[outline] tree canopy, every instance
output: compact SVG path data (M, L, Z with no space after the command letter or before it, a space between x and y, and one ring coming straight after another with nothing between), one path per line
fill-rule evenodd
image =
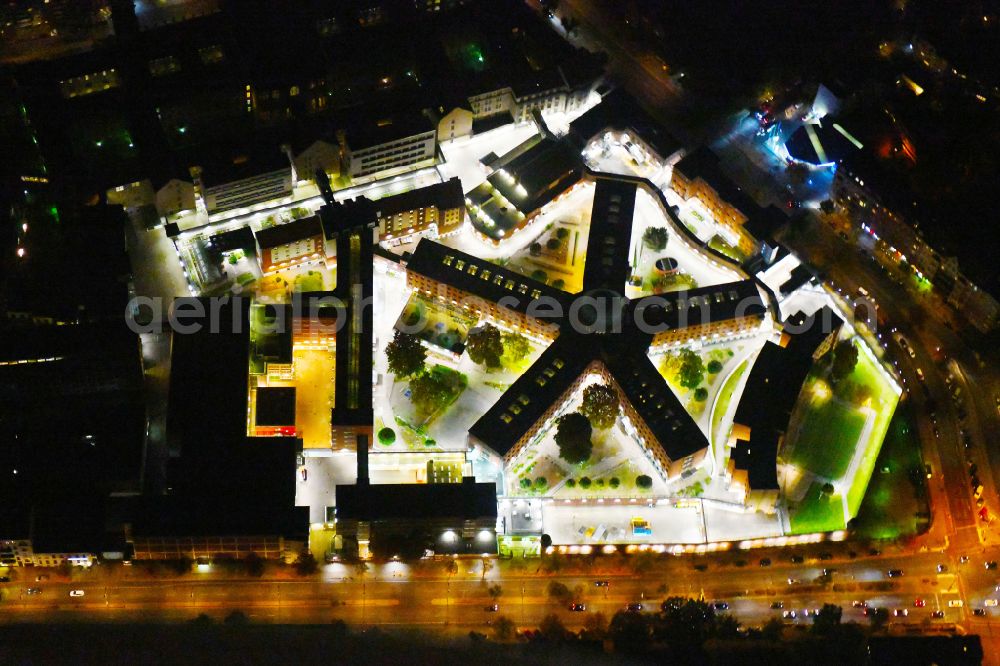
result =
M489 370L501 367L501 357L504 351L501 333L498 328L490 324L485 324L470 331L466 341L466 349L471 360L476 363L485 365Z
M832 382L836 383L850 375L856 367L859 355L857 346L850 340L843 340L836 345L833 352L833 362L830 371L830 377Z
M705 369L701 356L692 350L686 348L679 351L677 356L679 357L678 378L680 385L686 388L695 389L703 382Z
M411 400L419 413L425 416L429 416L441 408L452 393L452 388L448 380L443 374L431 372L419 375L410 382Z
M512 332L506 332L502 334L502 340L503 354L511 361L516 363L526 357L531 351L531 345L527 337L521 334Z
M591 439L592 433L592 427L587 417L578 412L572 412L561 417L558 422L555 438L561 457L568 462L574 464L582 463L589 459L593 448Z
M661 251L666 248L668 241L668 232L666 228L662 227L648 227L644 232L642 238L644 245L650 249L656 251Z
M407 377L421 372L424 367L427 352L417 337L397 330L392 341L386 347L389 371L401 377Z
M613 425L619 412L619 399L615 391L607 385L601 384L592 384L583 391L583 401L580 411L589 421L592 426L598 429L607 429Z

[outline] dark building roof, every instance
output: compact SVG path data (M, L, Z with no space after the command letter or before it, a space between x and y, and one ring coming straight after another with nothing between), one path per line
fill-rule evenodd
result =
M779 208L772 204L766 207L757 207L752 212L743 211L749 215L744 227L755 239L772 243L775 233L788 222L788 216Z
M685 156L673 167L691 181L698 177L712 187L723 200L742 212L749 219L759 207L755 201L729 178L720 168L718 155L706 147L702 147Z
M871 666L894 666L900 664L916 666L979 666L983 661L984 653L979 635L968 636L874 636L868 639L868 653Z
M436 128L426 116L419 112L398 113L386 115L373 108L367 111L353 114L354 122L344 128L346 142L352 151L357 151L428 132L434 132Z
M813 355L822 342L839 328L842 322L829 308L825 307L812 316L807 316L800 312L786 320L786 329L791 334L785 348L769 341L765 344L752 367L733 421L750 428L750 440L739 442L732 455L736 468L746 470L750 487L755 490L778 489L776 468L778 447L785 432L804 382L813 364Z
M255 423L259 426L290 426L295 424L295 409L296 391L295 387L259 387L256 393Z
M256 233L256 240L261 248L273 248L297 241L321 235L323 234L323 228L318 214L310 217L298 219L290 222L263 229Z
M480 134L511 124L515 121L509 111L498 113L477 119L473 119L472 128L474 135Z
M460 208L465 207L465 199L461 182L456 176L449 180L399 194L379 199L371 204L375 212L376 217L385 217L425 207L434 206L441 210Z
M779 288L779 292L783 295L789 294L806 284L816 279L816 273L805 264L800 264L791 271L789 278Z
M376 203L362 196L352 199L327 204L321 207L318 213L327 239L334 239L340 231L367 225L373 228L377 223Z
M175 331L172 337L171 366L167 416L167 434L172 449L183 451L189 445L195 449L234 446L246 437L246 411L250 348L249 299L236 297L219 307L218 328L214 333L203 317L200 329L190 333ZM212 306L207 298L184 297L175 300L175 307L198 308L207 314Z
M625 397L650 429L669 458L674 462L709 446L707 439L646 355L633 353L625 354L606 355L604 360Z
M564 313L571 297L562 291L526 277L518 273L428 239L422 238L418 244L407 265L407 270L411 271L468 293L505 306L523 314L527 313L532 302L541 297L547 297L551 302L560 304ZM550 308L539 308L539 314L550 313Z
M730 320L739 317L764 317L766 306L753 279L734 282L653 296L648 296L631 301L629 305L653 332ZM628 317L626 321L633 321L636 317Z
M476 483L472 477L466 477L461 483L424 484L336 485L335 496L337 519L375 522L385 520L420 520L453 519L460 520L493 519L497 517L496 483Z
M488 177L488 183L519 211L527 215L547 204L582 178L583 170L581 159L577 151L566 142L550 139L543 139L533 143L525 151L519 146L492 165L498 170Z
M563 335L547 348L535 362L510 386L496 403L470 428L469 433L488 446L499 455L506 455L518 440L525 434L577 379L596 356L593 338Z
M242 250L252 254L256 254L256 249L255 238L252 229L248 226L242 226L236 229L212 235L208 238L208 243L211 247L219 252L229 252L235 250Z
M199 147L197 155L192 155L192 165L202 166L201 180L207 189L282 170L291 173L291 166L287 155L280 149L277 141L272 141L262 136L249 143L240 145L227 144L204 145Z
M584 291L600 288L611 289L619 293L623 290L631 271L629 256L635 200L637 187L636 183L600 177L596 183L589 235L587 256L583 285Z
M344 313L346 324L336 329L335 366L336 364L334 407L332 411L332 423L338 425L371 424L373 420L372 381L373 309L371 305L373 290L373 231L366 225L345 228L337 234L337 281L335 293L346 305Z
M617 89L604 96L600 103L581 115L570 124L570 137L581 150L597 135L607 130L633 131L663 159L667 159L682 148L682 144L640 106L633 97L621 89Z
M470 429L469 433L503 457L514 445L574 383L593 361L599 361L605 365L621 391L623 398L629 402L653 433L671 460L680 459L706 447L708 441L645 354L645 347L623 346L597 335L582 335L563 333Z

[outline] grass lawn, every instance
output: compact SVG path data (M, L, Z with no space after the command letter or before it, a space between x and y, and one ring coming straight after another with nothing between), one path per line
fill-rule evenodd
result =
M732 400L733 394L742 376L748 367L748 362L744 361L730 376L721 389L716 404L715 411L712 416L711 433L713 437Z
M857 366L849 379L868 387L872 392L872 408L878 412L872 429L867 440L858 444L865 451L847 494L848 509L852 516L857 515L863 500L883 442L886 438L899 398L893 387L884 377L874 361L862 350ZM911 433L913 428L907 428Z
M818 475L833 479L839 479L847 470L854 454L856 445L865 423L866 417L857 410L834 399L820 399L814 398L805 416L792 453L792 463Z
M803 499L795 509L790 511L789 517L791 534L804 534L826 532L844 529L845 526L841 496L837 494L828 497L821 494L822 484L815 483L809 489Z
M317 271L310 270L307 273L298 275L295 279L294 286L294 290L298 292L309 292L322 291L324 288L322 274Z
M887 473L878 472L873 475L857 515L855 530L860 537L873 539L886 539L912 535L926 528L928 511L925 474L918 440L910 418L906 414L897 413L891 423L877 461L876 470L889 469Z

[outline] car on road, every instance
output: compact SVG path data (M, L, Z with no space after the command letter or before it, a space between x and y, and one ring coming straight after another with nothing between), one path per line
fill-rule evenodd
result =
M894 617L903 617L908 616L908 610L906 609L894 609L893 614Z
M790 559L791 562L796 564L800 564L804 562L804 558L800 555L793 555Z
M944 617L944 611L938 610L931 612L931 617L934 619L940 619Z
M940 429L935 425L933 428L933 433L935 438L940 438Z
M973 611L973 615L982 617L987 615L986 609L984 608L975 608Z
M625 609L629 612L642 612L643 608L642 604L638 602L634 602L626 605Z
M50 578L48 574L42 574L35 577L36 582L39 582L49 580L49 577Z
M771 603L770 608L775 610L779 610L783 608L783 602L779 601L776 601Z
M914 602L914 607L921 608L925 607L926 606L926 602L924 599L920 598L916 598Z
M0 583L7 583L11 582L11 578L8 576L0 576Z
M26 593L29 595L37 595L42 593L42 589L37 587L29 587L31 588L27 588Z
M940 573L944 573L948 572L948 566L945 564L941 563L937 565L937 572Z
M769 558L762 558L759 562L759 566L762 567L767 567L771 566L772 562Z
M890 578L901 577L905 573L899 569L891 569L887 571L887 576Z
M993 598L989 599L985 599L984 602L984 606L989 607L997 607L999 603L997 599L991 599Z
M826 568L822 569L822 575L825 576L830 576L836 572L838 570L835 568Z
M783 618L788 619L796 619L797 615L796 611L792 610L788 610L783 612Z
M998 565L998 561L987 561L984 566L988 570L993 570L997 569Z
M967 555L963 555L959 557L959 562L963 564L968 562L969 561L969 557Z
M801 583L801 580L794 578L788 578L787 581L788 585L795 585Z
M569 610L575 612L585 612L586 608L585 604L575 602L569 605Z
M924 373L922 369L918 367L915 372L917 377L920 382L924 382L925 381L925 377Z
M71 597L81 597L85 596L85 591L81 589L72 589L74 590L70 590L69 595Z
M852 606L855 608L867 608L868 605L866 601L862 600L856 600L852 602Z
M724 611L729 609L729 604L724 601L715 601L712 605L713 609L717 611Z
M960 599L953 599L948 601L948 607L953 608L959 608L963 606L964 602Z
M600 580L598 581L594 581L594 586L597 587L608 587L609 585L609 581L605 580Z

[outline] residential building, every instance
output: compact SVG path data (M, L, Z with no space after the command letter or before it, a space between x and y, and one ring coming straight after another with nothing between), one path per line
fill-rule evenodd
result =
M348 163L348 174L353 181L374 180L434 165L437 160L437 127L422 115L411 114L378 118L373 122L360 122L353 127L345 130L343 135Z
M707 209L720 228L720 234L725 242L737 248L746 257L752 256L758 248L757 241L745 228L746 221L760 208L756 202L730 179L720 168L718 155L703 147L683 157L673 168L670 187L686 201L696 197Z
M318 214L260 230L255 234L258 260L262 271L267 273L310 261L324 261L326 255L324 230Z
M683 145L640 106L636 100L622 89L617 89L603 96L601 101L571 122L569 138L582 151L593 141L602 139L610 131L622 144L633 143L641 148L650 162L656 166L672 165L682 156Z
M465 220L466 208L461 182L456 176L447 181L379 199L371 204L378 223L380 241L400 239L406 242L425 235L434 238L450 234L460 229Z
M322 171L331 179L335 178L340 175L343 159L339 145L321 140L316 140L294 158L294 168L299 181L309 180L315 181L317 171Z
M456 106L446 112L442 109L442 114L437 124L437 140L439 144L461 138L472 136L474 132L474 123L475 115L472 110L463 106Z

